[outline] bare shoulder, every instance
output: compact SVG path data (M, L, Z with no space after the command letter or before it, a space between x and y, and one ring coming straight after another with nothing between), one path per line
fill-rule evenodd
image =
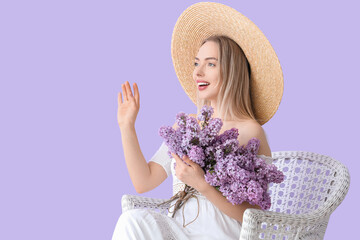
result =
M245 123L241 122L242 123L238 122L236 125L239 130L239 141L240 145L247 144L249 140L253 138L257 138L260 142L259 150L258 153L259 155L263 155L271 157L271 150L268 143L265 131L259 123L255 121L249 121Z

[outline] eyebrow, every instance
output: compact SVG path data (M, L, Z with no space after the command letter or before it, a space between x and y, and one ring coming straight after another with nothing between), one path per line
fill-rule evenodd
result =
M213 59L217 61L218 61L218 59L214 57L208 57L204 59L206 60ZM195 57L195 60L199 60L199 58Z

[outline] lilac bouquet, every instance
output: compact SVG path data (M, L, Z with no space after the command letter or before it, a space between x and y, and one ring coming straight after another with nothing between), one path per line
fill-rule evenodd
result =
M239 146L238 137L238 129L234 128L226 131L220 135L218 134L223 124L220 118L211 118L213 111L212 107L204 105L198 118L201 123L201 127L196 119L181 112L176 115L176 122L179 127L175 130L170 126L162 126L159 130L160 136L164 138L165 143L169 149L168 154L171 158L171 153L176 153L181 159L185 154L194 162L200 165L205 173L205 181L221 192L233 205L240 204L245 201L253 205L258 205L264 210L270 209L271 204L271 200L267 190L269 182L280 183L284 180L284 174L274 165L266 163L264 159L257 157L257 153L261 142L255 138L250 139L246 146L245 145Z

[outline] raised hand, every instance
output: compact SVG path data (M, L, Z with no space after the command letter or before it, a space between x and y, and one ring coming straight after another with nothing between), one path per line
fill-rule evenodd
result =
M140 99L138 87L136 83L133 84L134 92L134 94L132 93L130 85L128 81L126 81L125 84L122 84L122 88L123 96L121 92L118 93L118 110L117 117L118 123L120 128L125 127L130 125L134 126L135 124L136 118L139 111L140 105ZM122 95L124 99L122 101Z

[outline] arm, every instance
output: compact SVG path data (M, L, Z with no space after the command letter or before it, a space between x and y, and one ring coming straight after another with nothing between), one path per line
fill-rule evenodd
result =
M133 125L121 128L121 135L126 163L131 180L134 186L137 193L144 193L150 191L160 185L168 177L163 167L157 163L150 161L147 163L141 151L138 139L136 134L135 127Z
M204 170L196 163L192 162L190 158L186 156L182 158L175 154L172 154L176 161L176 176L183 182L189 186L194 188L203 195L211 202L221 211L230 217L238 221L242 222L243 217L244 213L247 208L256 208L260 209L260 207L244 202L242 204L234 205L227 200L225 196L219 191L214 187L207 183L204 176Z
M135 129L132 125L126 128L122 128L122 138L125 157L129 173L136 190L139 193L144 193L150 191L158 186L168 177L168 172L163 168L168 168L163 159L168 157L162 145L159 149L147 164L148 171L146 167L143 167L143 162L147 163L146 162L141 152L138 140L136 134ZM176 122L173 126L173 128L177 127Z
M245 133L244 134L244 140L246 140L245 144L252 138L254 137L258 139L260 142L260 144L258 152L259 155L263 155L271 157L272 155L271 149L270 149L265 132L261 125L257 124L253 124L248 127L248 131ZM240 143L240 139L238 139L239 141Z
M121 131L123 148L124 150L125 159L129 174L136 191L139 193L143 193L152 189L159 185L166 177L165 171L161 169L162 167L154 163L148 164L145 159L141 151L135 129L135 120L140 107L140 97L137 85L134 82L134 95L133 95L128 80L126 84L122 84L122 88L124 95L124 101L123 101L121 92L118 93L118 110L117 117L119 126Z
M222 195L222 193L212 186L205 181L204 182L203 187L199 192L203 195L211 202L220 210L227 215L232 218L242 223L243 221L243 216L246 209L249 208L261 209L260 206L256 205L252 205L247 202L243 202L242 204L237 205L233 205L227 200L225 196Z
M202 194L217 207L224 213L230 217L231 217L242 223L243 221L243 216L246 209L249 208L261 209L261 207L257 205L252 205L248 202L244 202L238 205L232 205L221 192L214 187L209 184L204 180L201 189L198 191ZM268 145L264 131L261 126L257 124L253 124L248 126L248 131L238 138L240 145L245 144L253 137L257 137L260 141L259 154L265 154L271 157L271 151Z
M149 166L144 157L141 151L135 129L135 127L131 125L121 127L121 133L122 141L124 152L125 159L129 174L136 191L139 193L143 193L145 188L147 182L148 184L150 177L150 170Z

